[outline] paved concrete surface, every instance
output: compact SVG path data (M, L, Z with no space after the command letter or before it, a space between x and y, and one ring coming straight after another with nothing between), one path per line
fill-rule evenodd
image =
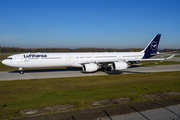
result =
M120 117L125 116L134 115L134 113L137 113L138 120L142 120L145 119L150 120L151 118L154 120L154 119L159 120L158 118L160 118L160 120L172 120L177 118L178 120L179 114L179 107L176 109L169 107L170 106L180 106L180 97L173 97L175 98L166 99L162 99L150 101L136 103L126 104L116 104L112 106L96 107L93 108L81 109L63 112L57 112L50 114L35 115L22 118L15 118L11 120L53 120L51 119L56 120L116 120L116 118L116 117ZM146 110L158 110L160 109L165 112L163 112L159 111L159 112L155 111L155 114L151 113L152 112ZM158 116L154 118L153 116L159 115L161 114L165 116L163 117L164 116L158 117ZM134 116L129 119L134 120ZM171 117L169 118L173 117L173 119L165 119ZM119 120L125 120L123 119L119 119L117 118ZM150 113L146 113L146 112L150 112ZM145 110L145 114L144 112Z
M68 77L86 76L104 75L115 74L122 74L139 73L156 72L173 71L180 71L180 65L167 65L163 66L157 66L139 67L133 67L126 69L128 70L120 71L116 71L104 72L100 71L92 73L82 73L80 69L69 70L67 69L63 69L45 70L35 70L23 71L26 72L22 75L20 75L18 71L16 72L0 72L0 81L7 80L18 80L31 79L48 78Z
M119 116L106 118L107 119L100 119L103 120L180 120L180 105L176 105L178 106L173 106L165 108L152 110L141 112L138 111L134 108L137 112L138 113L134 113L132 114Z
M173 59L167 60L170 61L180 61L180 57L174 57Z

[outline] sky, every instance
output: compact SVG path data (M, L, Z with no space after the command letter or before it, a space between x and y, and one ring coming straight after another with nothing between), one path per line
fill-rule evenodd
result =
M116 48L120 49L127 48L144 48L156 34L162 34L159 46L160 49L170 48L173 49L180 49L180 0L0 0L0 46L9 47L32 48L85 48L89 47L100 48Z

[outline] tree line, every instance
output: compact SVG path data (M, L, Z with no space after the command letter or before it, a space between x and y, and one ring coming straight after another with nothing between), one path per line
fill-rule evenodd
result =
M107 48L77 48L73 49L67 48L27 48L11 47L1 47L0 45L0 52L138 52L144 49L138 48L133 48L123 49ZM180 49L164 49L162 50L157 50L160 52L167 52L176 51L180 52Z

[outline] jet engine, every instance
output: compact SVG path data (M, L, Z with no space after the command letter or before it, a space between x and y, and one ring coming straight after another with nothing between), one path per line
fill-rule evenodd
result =
M118 61L120 62L116 62L112 63L111 68L112 66L112 70L124 70L128 68L128 64L127 63L123 61Z
M89 64L84 64L82 68L84 72L92 72L97 71L98 68L99 70L99 66L97 64L91 63Z

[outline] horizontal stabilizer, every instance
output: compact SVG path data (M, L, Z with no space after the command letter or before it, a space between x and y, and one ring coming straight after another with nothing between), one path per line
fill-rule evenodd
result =
M169 57L165 59L167 60L172 59L176 54L174 54Z

